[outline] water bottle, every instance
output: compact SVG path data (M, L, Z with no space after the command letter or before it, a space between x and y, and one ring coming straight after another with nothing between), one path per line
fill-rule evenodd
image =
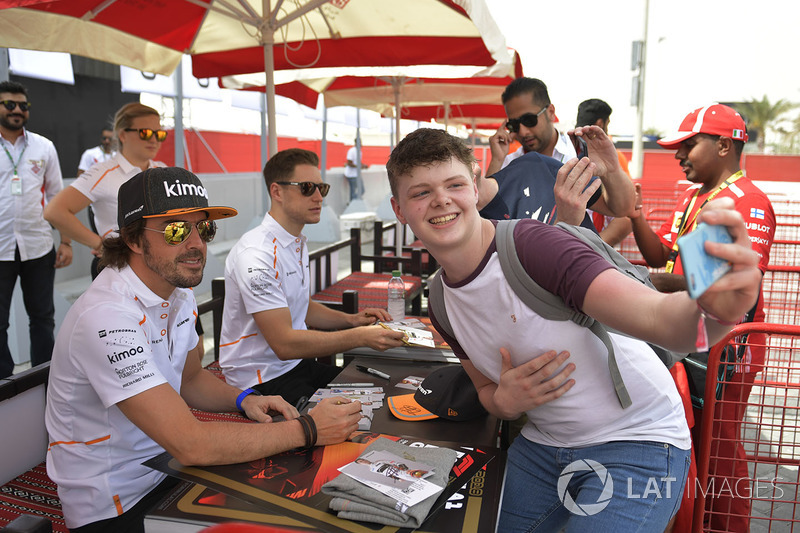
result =
M393 321L403 320L405 317L405 292L404 283L400 276L401 274L399 270L392 271L392 277L388 284L387 312L391 315Z

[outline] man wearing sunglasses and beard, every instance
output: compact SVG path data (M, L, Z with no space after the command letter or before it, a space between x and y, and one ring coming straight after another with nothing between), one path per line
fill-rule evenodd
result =
M197 353L198 337L194 328L198 308L190 288L201 282L209 243L217 230L214 220L235 215L235 208L208 205L208 194L199 179L188 170L174 167L147 169L120 186L118 201L119 236L103 240L103 269L87 291L73 304L62 324L51 364L45 417L50 441L47 459L48 474L57 484L67 526L72 532L143 531L144 514L178 482L141 464L166 450L183 465L229 464L251 461L296 448L339 443L357 428L361 403L339 398L318 404L309 414L300 417L298 411L279 397L254 395L228 384L201 367ZM188 407L217 412L240 410L259 424L198 421ZM284 416L285 421L274 421L276 415Z
M506 87L501 97L508 119L490 139L492 159L487 170L487 175L492 175L526 153L535 152L554 158L563 163L578 156L575 149L567 134L559 132L554 125L556 119L554 106L551 102L546 85L541 80L534 78L522 77L514 80ZM509 146L515 139L521 145L514 153L509 153Z
M486 179L478 179L480 213L482 217L492 219L515 219L532 218L548 224L561 221L594 229L587 207L603 215L618 217L632 213L634 205L634 191L630 180L620 166L614 145L599 126L589 126L575 129L567 134L560 133L554 128L555 112L544 83L539 79L522 77L510 83L503 92L502 99L508 118L505 123L490 140L492 159L487 170ZM509 145L515 139L523 145L514 153L508 155Z
M310 276L307 240L302 231L305 225L319 222L324 197L331 187L322 181L317 154L303 149L289 149L276 153L266 164L263 172L271 203L270 209L259 226L242 236L227 257L225 271L225 297L219 361L227 382L241 388L251 387L258 393L280 395L294 406L334 379L342 369L314 361L316 357L328 356L359 346L367 346L381 351L402 345L402 334L376 325L376 321L391 320L385 309L369 308L355 315L333 310L310 299Z
M63 187L60 167L55 147L51 141L26 129L31 107L25 86L15 82L5 81L0 84L0 185L0 301L0 379L13 375L14 361L8 346L8 331L13 291L19 277L25 308L29 317L30 351L31 366L50 361L54 339L54 309L53 295L55 268L67 267L73 258L69 237L63 235L56 251L54 244L52 230L43 217L43 204L53 198Z

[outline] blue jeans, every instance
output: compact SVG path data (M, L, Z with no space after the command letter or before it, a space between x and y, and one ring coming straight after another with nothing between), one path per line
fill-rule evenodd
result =
M350 193L350 201L351 201L359 197L359 188L358 177L347 177Z
M19 277L25 308L29 317L30 351L31 367L51 360L54 343L55 313L53 297L56 253L53 249L43 257L22 262L17 248L14 261L0 261L0 378L9 376L13 373L14 363L8 345L8 333L10 309L13 292L17 277Z
M618 533L662 531L679 508L690 462L690 452L664 443L622 441L581 448L558 448L536 444L519 435L509 450L505 485L498 528L498 532L557 532L564 528L566 532Z

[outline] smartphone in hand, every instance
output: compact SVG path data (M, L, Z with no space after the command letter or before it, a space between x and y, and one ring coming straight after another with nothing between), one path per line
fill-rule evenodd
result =
M694 299L699 297L715 282L731 269L731 264L725 260L708 254L705 250L704 243L708 241L727 243L732 243L733 239L725 226L700 223L694 231L679 238L677 242L680 257L690 297Z
M586 141L581 137L576 136L572 134L571 139L576 152L577 158L580 159L588 156L588 149Z

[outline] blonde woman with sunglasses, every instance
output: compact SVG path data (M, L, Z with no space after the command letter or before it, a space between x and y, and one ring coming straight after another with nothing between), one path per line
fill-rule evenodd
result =
M117 233L117 194L120 186L138 173L149 168L166 166L154 160L162 144L167 138L167 132L162 129L158 112L153 108L134 102L125 105L116 112L113 125L114 139L118 144L119 152L110 160L96 164L76 179L70 186L63 189L45 208L44 217L64 235L91 248L95 257L92 263L92 278L96 278L98 259L102 252L102 240ZM92 205L92 218L96 231L82 224L75 214Z

